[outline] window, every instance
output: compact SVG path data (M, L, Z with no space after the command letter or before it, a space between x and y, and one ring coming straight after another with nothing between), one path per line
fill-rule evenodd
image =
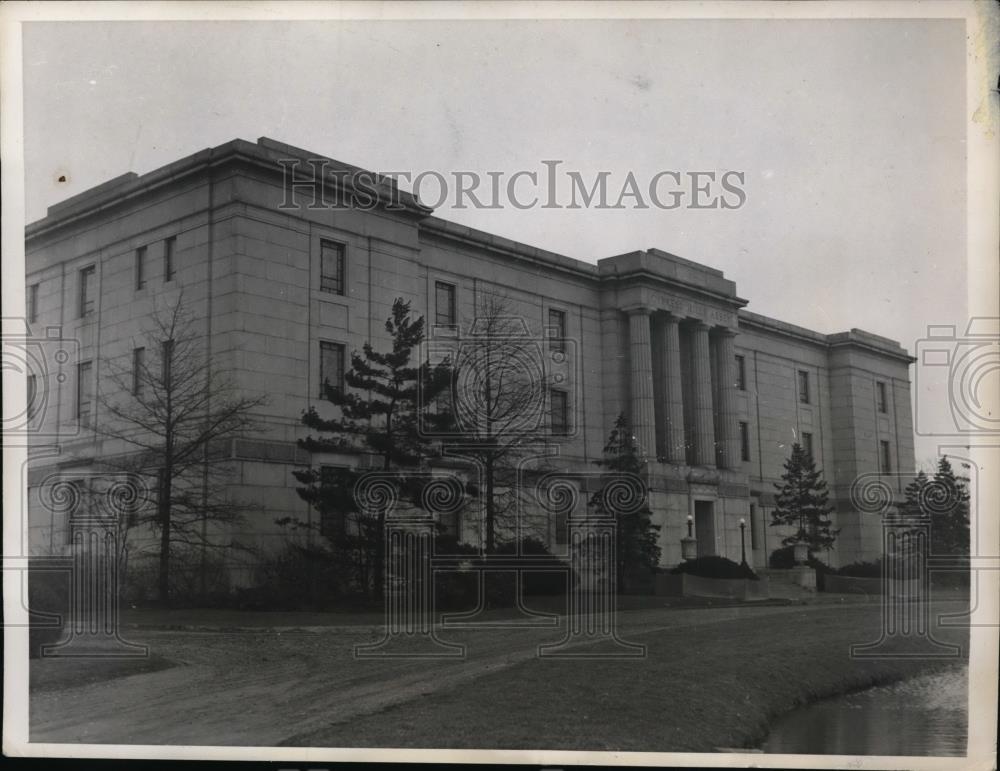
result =
M80 270L79 275L79 314L81 318L90 315L94 310L93 285L96 274L96 267L92 265Z
M80 427L89 427L91 422L93 393L92 370L92 361L85 361L77 364L77 419Z
M132 372L133 376L132 385L132 393L135 395L141 395L143 379L143 373L145 357L145 351L144 347L138 347L133 350Z
M173 360L175 345L173 340L167 340L162 343L161 350L161 368L163 388L167 389L171 389L171 379L173 372Z
M327 240L321 240L321 263L320 290L326 292L340 295L344 295L345 246L343 244Z
M455 286L444 282L435 282L435 324L438 326L455 326L456 322L455 299Z
M326 393L325 387L327 383L335 389L342 390L344 386L344 360L345 348L343 344L321 341L320 346L320 397L325 399Z
M568 398L568 394L564 391L553 389L550 392L550 426L553 435L564 436L569 433Z
M27 418L29 421L33 420L38 411L38 386L37 375L31 374L27 376L27 392L26 396Z
M805 404L810 404L810 393L809 372L802 370L798 370L798 378L799 402Z
M28 323L35 323L37 320L38 304L39 284L36 283L29 286L27 298L27 307Z
M162 468L157 470L156 493L156 497L158 506L162 502L168 497L168 479L166 469Z
M877 408L879 413L888 413L888 404L886 384L885 382L877 381L876 384Z
M747 422L740 421L739 425L741 448L741 457L742 461L750 461L750 446L749 427Z
M174 276L174 257L176 241L176 237L170 237L164 240L164 281L167 282L172 280Z
M554 352L561 352L565 350L566 327L566 313L560 310L550 309L548 313L549 339L550 350Z
M342 509L329 505L328 498L321 493L319 498L320 530L322 535L329 537L343 536L346 531L346 518ZM345 469L340 466L322 465L320 469L320 488L329 491L335 488L338 482L338 476Z
M64 536L64 545L70 545L73 541L73 521L88 512L90 505L89 495L91 491L88 484L82 479L72 479L67 482L74 491L71 497L72 507L66 513Z
M813 440L813 434L808 432L803 432L801 437L802 439L802 448L805 454L811 458L814 457Z
M143 246L136 249L135 254L135 286L136 290L140 290L144 288L146 284L146 261L147 247Z
M557 545L564 545L568 543L568 514L563 511L554 512L554 543Z
M736 365L736 387L741 391L746 391L746 376L745 357L742 355L735 355Z
M880 448L880 455L879 459L880 463L880 471L883 473L890 473L892 469L891 458L890 443L884 439L879 442Z

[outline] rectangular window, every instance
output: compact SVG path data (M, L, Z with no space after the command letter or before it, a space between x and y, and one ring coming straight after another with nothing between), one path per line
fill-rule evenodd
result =
M806 404L810 404L810 388L809 375L808 371L800 370L799 369L798 374L799 399L800 403Z
M552 434L558 436L566 436L569 432L568 395L565 391L553 389L550 392L550 406L551 412L550 419L550 423Z
M568 542L568 514L564 511L557 511L553 513L554 519L554 543L557 545L566 545Z
M132 373L132 393L135 395L141 395L143 380L143 375L145 351L144 347L138 347L133 350Z
M168 479L166 469L162 468L157 469L156 494L157 505L159 506L161 502L170 497L170 492L168 489Z
M741 459L746 462L751 460L750 453L750 440L748 423L740 421L739 424L741 448Z
M73 490L72 497L72 506L64 515L62 534L63 538L63 545L69 546L73 540L73 528L71 524L73 519L88 511L90 507L90 490L84 479L74 479L67 482Z
M93 403L92 361L85 361L77 364L77 419L80 427L90 427Z
M161 352L161 368L163 388L167 389L171 389L171 379L173 372L173 359L175 348L174 340L167 340L162 343Z
M93 295L94 289L93 285L96 274L96 267L92 265L79 270L79 314L81 318L90 315L94 310L94 299Z
M346 520L344 512L328 505L326 497L321 492L319 501L320 527L321 534L328 537L342 537L346 532ZM338 482L338 473L342 471L344 467L338 466L322 465L320 469L320 488L330 492Z
M344 364L345 348L344 344L320 341L320 398L326 398L326 384L341 391L344 387Z
M337 242L326 240L321 240L320 248L321 252L321 263L320 290L339 295L344 295L345 245Z
M880 449L880 471L883 473L890 473L892 469L890 445L889 441L883 440L879 441Z
M38 384L37 375L31 374L27 376L27 392L26 397L27 417L29 421L33 420L38 411Z
M746 391L746 376L745 357L742 355L736 355L736 387L741 391Z
M879 413L888 413L888 404L886 382L876 381L877 407Z
M560 310L550 309L548 313L549 339L550 350L554 352L560 352L565 350L566 326L566 313Z
M164 240L164 281L168 282L172 280L174 276L174 256L176 241L176 237L170 237Z
M810 457L814 457L813 452L814 452L813 443L813 434L808 432L802 432L802 448L805 454Z
M435 282L435 324L438 326L456 326L455 294L455 286L444 282Z
M146 261L147 247L143 246L136 249L135 254L135 286L136 290L140 290L144 288L146 284Z
M27 300L27 307L28 323L35 323L37 320L38 306L39 284L36 283L29 286Z

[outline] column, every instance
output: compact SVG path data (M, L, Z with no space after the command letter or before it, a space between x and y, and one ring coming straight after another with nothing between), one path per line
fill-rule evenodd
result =
M655 459L655 426L654 411L652 354L650 334L650 310L646 308L628 310L630 343L631 395L631 428L642 454L649 458Z
M668 462L675 464L686 464L679 329L679 321L676 316L666 315L660 323L660 342L662 349L659 359L660 369L658 373L663 389L662 416L661 423L663 431L665 456Z
M715 467L715 461L713 402L709 337L709 326L699 321L692 324L691 335L693 418L695 453L695 465Z
M727 328L720 330L716 338L719 405L716 405L717 415L717 432L716 439L721 449L720 458L722 467L728 469L739 469L741 465L741 451L738 427L738 413L736 379L735 352L734 340L736 332Z

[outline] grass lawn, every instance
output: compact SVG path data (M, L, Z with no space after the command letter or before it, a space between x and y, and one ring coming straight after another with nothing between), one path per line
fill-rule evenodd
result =
M878 639L881 615L878 605L847 605L823 611L806 611L648 633L633 639L649 646L646 659L620 661L535 659L480 679L461 690L438 693L286 741L287 745L339 747L407 747L662 751L712 751L719 747L751 747L763 740L772 717L808 701L907 677L944 665L928 660L851 660L848 646ZM966 656L967 630L952 628L935 633L939 640L961 644Z
M153 672L175 666L174 662L153 654L144 658L128 659L94 658L65 658L49 657L31 660L29 666L29 688L32 693L55 691L138 674Z
M204 608L182 609L133 608L122 610L123 627L137 627L175 629L187 627L208 627L221 629L332 626L370 626L384 623L384 612L381 608L320 611L264 611ZM741 606L746 603L722 599L656 597L649 595L621 595L617 599L618 609L623 611L647 609L717 607ZM542 612L566 614L565 595L527 597L526 604L529 608ZM513 608L497 608L486 611L483 615L484 619L512 618L518 614ZM791 604L786 600L775 599L756 604Z

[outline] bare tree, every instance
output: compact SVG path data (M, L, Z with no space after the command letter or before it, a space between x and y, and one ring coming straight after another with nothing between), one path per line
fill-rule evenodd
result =
M515 313L515 305L509 297L499 294L482 294L479 299L470 333L456 348L453 367L453 413L461 447L454 453L469 458L481 469L483 490L479 491L482 507L485 553L497 552L498 542L526 523L515 521L518 514L524 515L531 510L519 477L521 462L537 452L536 448L551 437L548 402L550 374L546 369L545 342L531 333L526 321Z
M207 548L228 546L214 542L208 535L208 523L233 524L239 522L244 505L230 497L226 486L232 472L230 440L256 431L251 410L266 403L266 397L241 397L229 377L214 370L203 339L181 295L171 307L153 314L150 327L127 355L109 360L97 399L102 408L102 420L94 429L100 437L120 440L133 450L103 461L108 465L134 473L154 482L148 485L150 501L138 501L137 515L125 523L123 543L132 528L147 525L158 535L158 594L161 602L169 602L172 545L201 548L203 567Z

